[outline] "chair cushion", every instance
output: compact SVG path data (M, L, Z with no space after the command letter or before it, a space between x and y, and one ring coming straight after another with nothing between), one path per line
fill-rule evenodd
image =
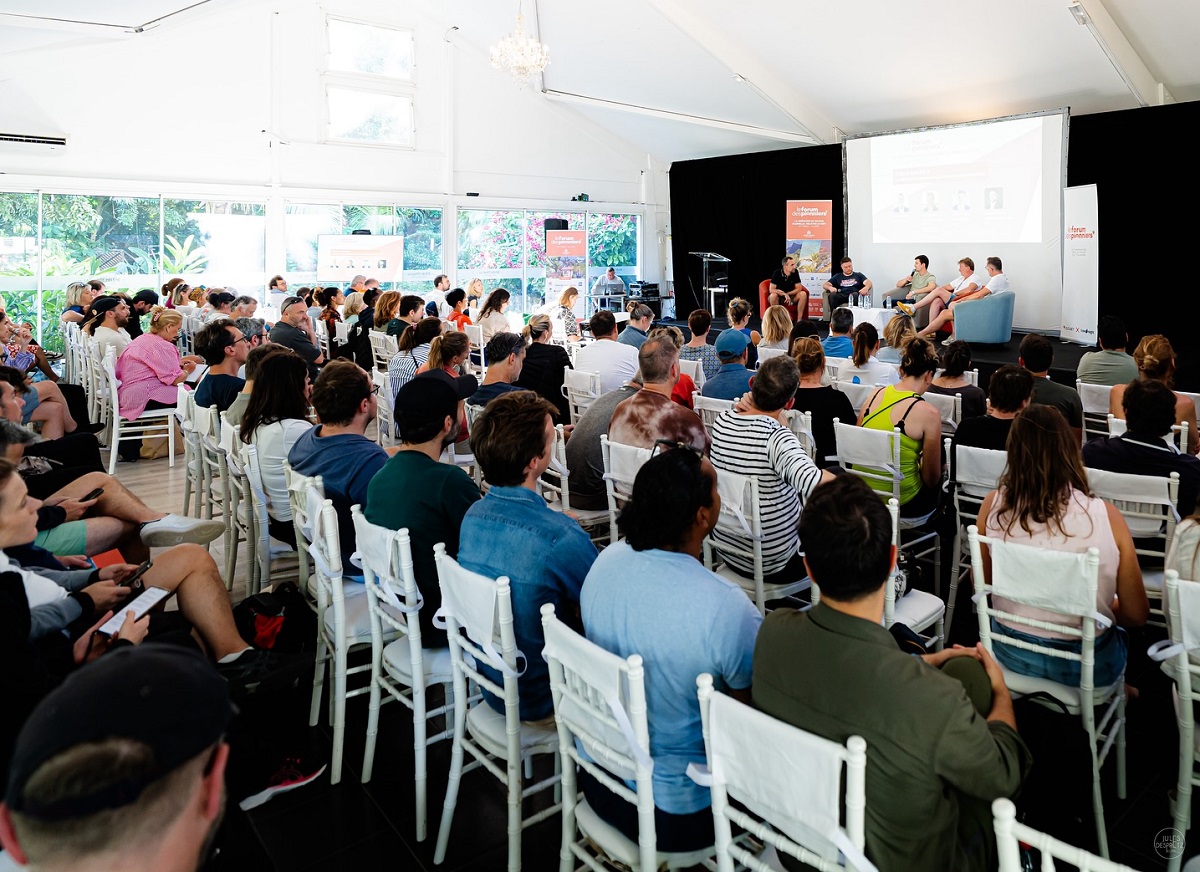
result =
M385 646L383 653L384 664L389 674L399 681L411 687L413 683L409 639L400 638ZM449 649L425 649L423 651L423 671L426 686L434 684L446 684L452 681L451 659Z
M585 799L581 798L575 809L577 827L582 834L586 836L610 858L630 868L636 868L640 861L639 846L615 827L604 820L592 809ZM665 865L669 868L684 868L701 865L715 853L713 847L686 853L674 853L656 852L659 868Z
M469 710L466 723L471 736L489 753L503 758L507 756L506 723L505 715L495 710L486 702L481 701ZM535 726L521 723L520 748L522 756L535 753L555 753L558 749L558 737L556 725L552 722L544 726Z
M1143 583L1146 590L1156 592L1161 596L1164 586L1164 571L1161 569L1157 570L1142 570Z
M894 621L905 625L916 632L934 626L942 617L947 606L937 595L918 590L911 590L895 602L893 614Z
M1029 676L1014 672L1001 666L1006 686L1016 696L1022 696L1044 691L1061 702L1072 713L1078 713L1080 709L1080 692L1078 687L1072 687L1060 684L1047 679ZM1098 705L1106 701L1113 694L1121 680L1107 687L1095 689L1093 693L1093 705Z
M371 639L371 628L365 587L344 584L345 638L351 645L369 643ZM332 640L334 634L334 609L331 604L325 611L323 618L326 635Z
M807 576L792 582L781 584L770 584L764 583L763 589L765 598L769 599L778 598L811 589L811 581ZM719 576L739 586L752 598L755 596L755 583L753 579L746 578L735 572L726 564L721 564L712 570Z

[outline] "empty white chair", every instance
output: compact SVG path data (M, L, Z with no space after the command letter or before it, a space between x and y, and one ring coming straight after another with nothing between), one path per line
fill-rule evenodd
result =
M707 762L706 771L696 767L688 770L699 783L710 783L718 870L732 872L737 864L762 872L773 868L733 840L731 824L740 826L779 852L783 852L825 872L844 869L874 872L875 867L865 858L866 744L860 736L851 736L843 746L773 718L714 689L712 676L706 673L697 678Z
M183 502L183 515L191 515L193 494L195 497L196 517L201 517L204 497L203 463L201 457L199 438L194 426L194 399L188 388L181 384L177 388L177 400L174 412L184 443L184 456L185 472Z
M377 404L376 429L376 440L379 445L385 447L399 441L398 435L395 431L393 411L394 397L391 396L390 386L387 374L376 369L371 372Z
M426 748L433 743L452 737L452 728L448 726L432 735L428 733L428 720L445 715L448 724L453 707L452 678L449 649L424 649L418 615L423 606L423 598L416 585L408 530L393 531L367 522L359 505L351 507L356 536L357 555L363 571L370 622L372 651L369 713L362 776L364 784L372 777L380 706L395 699L412 711L414 735L416 826L416 841L424 841L427 834L427 773ZM426 689L436 684L444 687L443 705L428 709Z
M540 656L542 652L520 652L516 646L508 577L491 579L464 569L437 543L435 553L442 596L442 609L449 641L455 700L468 700L468 682L472 682L503 700L504 714L482 700L468 709L467 704L455 705L450 774L433 862L440 865L445 859L462 773L481 766L506 786L508 816L508 871L520 872L522 829L558 813L562 803L558 801L522 820L522 800L550 787L558 791L561 779L557 772L559 738L555 727L527 725L520 720L518 680L525 657ZM556 775L526 788L522 772L523 762L537 754L555 754ZM502 675L499 684L479 669L477 664L487 664ZM464 767L464 754L472 755L475 761Z
M253 528L256 535L253 553L258 557L257 582L262 588L272 585L271 564L274 556L284 553L296 553L300 556L299 585L307 594L308 573L307 564L307 551L303 549L295 550L281 544L277 550L272 547L269 526L268 500L263 482L256 446L242 444L238 448L251 497L248 508L253 514Z
M711 849L689 853L659 853L656 847L653 778L642 656L635 654L623 659L588 641L556 618L553 604L544 604L541 609L545 641L544 655L548 661L563 778L561 870L574 869L574 857L594 868L597 859L588 842L600 848L606 856L640 872L698 865L713 854ZM637 844L596 814L584 799L576 800L576 765L638 810L639 836ZM587 839L577 841L577 828ZM633 790L625 782L636 782ZM576 740L586 753L580 753Z
M229 484L230 502L228 509L233 525L233 534L227 547L225 575L228 580L233 580L237 562L237 549L240 542L244 542L247 548L246 577L248 597L257 594L261 588L261 569L257 555L258 534L253 494L238 445L240 441L237 427L229 423L226 411L220 414L221 439L220 443L228 468L227 472Z
M1016 696L1043 691L1055 697L1070 713L1079 715L1089 740L1093 772L1093 806L1100 853L1107 858L1108 850L1099 772L1114 744L1117 752L1117 794L1123 800L1126 793L1125 750L1125 696L1124 671L1109 687L1094 687L1096 623L1105 619L1097 613L1099 550L1091 547L1084 553L1056 551L981 536L974 524L968 528L980 641L994 657L997 644L1081 664L1079 686L1071 686L1015 672L1001 665L1007 687ZM1079 653L1037 644L992 631L993 618L1019 628L1041 628L1081 642ZM1063 616L1059 622L1040 621L1000 609L991 602L994 596ZM981 545L988 545L991 561L991 584L986 584ZM1096 718L1097 706L1103 709L1099 723Z
M1028 867L1023 862L1020 849L1022 843L1038 850L1042 856L1040 868L1045 872L1055 872L1054 859L1059 859L1084 872L1136 872L1132 868L1091 854L1085 850L1067 844L1018 822L1016 818L1016 808L1010 799L1000 798L993 801L992 807L997 844L999 872L1024 872ZM1177 855L1173 869L1178 870L1179 859Z
M565 369L564 374L564 379L562 391L567 400L570 413L571 423L575 424L595 399L601 395L601 381L599 372L585 372L573 369Z
M904 624L916 633L924 635L932 627L934 634L927 643L927 648L931 643L936 651L943 648L946 634L944 620L946 605L938 596L924 591L908 588L902 597L897 598L896 574L898 567L885 584L884 626L889 627L894 623ZM891 516L893 545L900 550L900 522L898 501L893 498L888 501L888 509Z
M1083 409L1083 443L1094 437L1111 435L1108 424L1109 415L1111 386L1086 383L1076 379L1076 389L1080 396Z
M646 449L611 441L603 433L600 438L607 498L610 533L609 543L618 542L617 517L622 505L631 498L634 480L642 465L650 459L652 452Z
M1007 452L957 445L951 452L951 440L945 439L946 456L951 467L952 497L957 517L953 554L957 563L951 575L945 626L948 633L953 630L953 618L959 584L971 571L970 552L966 542L965 529L976 522L983 500L989 492L998 488L1000 478L1007 466Z
M380 330L371 329L368 333L376 368L385 372L391 359L397 352L397 339Z
M135 419L131 421L121 417L119 401L119 382L115 374L115 360L111 348L102 363L107 390L106 400L112 427L110 442L109 475L115 475L120 441L140 441L145 437L162 436L167 437L169 466L173 468L175 460L175 433L174 408L146 409Z

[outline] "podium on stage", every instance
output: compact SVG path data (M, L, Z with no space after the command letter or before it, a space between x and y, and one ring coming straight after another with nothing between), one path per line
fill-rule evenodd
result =
M712 252L699 252L693 251L688 254L700 258L702 263L702 282L703 292L707 297L710 312L715 318L718 314L715 302L718 294L728 294L728 287L715 287L710 282L710 264L730 264L730 259L718 253ZM714 276L711 281L717 281L718 277ZM727 275L723 276L727 281Z

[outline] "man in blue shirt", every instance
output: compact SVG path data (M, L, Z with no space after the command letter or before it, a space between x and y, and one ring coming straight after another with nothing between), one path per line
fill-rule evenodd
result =
M631 499L617 522L626 539L607 548L594 563L583 587L581 606L587 638L622 658L639 653L644 660L654 788L656 834L659 851L689 851L712 844L713 834L709 790L692 782L685 772L689 763L705 759L695 676L712 673L717 687L749 703L754 647L762 617L741 588L705 569L700 556L703 542L717 522L721 505L715 469L708 460L689 448L675 448L651 458L636 475ZM636 809L581 771L580 780L585 795L595 812L635 840L638 834Z
M753 374L746 366L749 338L739 330L731 328L723 331L716 340L715 347L722 364L716 375L706 381L701 392L704 397L717 399L736 400L749 390L749 384Z
M194 342L197 353L203 357L208 368L198 385L194 397L195 402L198 408L217 407L219 411L226 411L243 388L246 382L237 374L245 362L251 346L243 333L230 319L219 319L208 324L196 334Z
M826 357L849 358L853 357L853 345L850 334L854 326L853 313L851 309L844 307L838 307L832 314L830 321L830 335L821 343Z
M491 578L506 576L510 579L515 638L527 666L519 681L521 720L542 721L554 714L547 665L541 655L545 643L539 608L546 603L554 604L557 615L570 623L577 608L583 581L596 557L596 549L576 520L549 508L538 490L538 478L548 469L554 451L555 431L552 418L556 408L532 391L515 391L494 398L475 421L471 432L474 455L491 490L467 511L460 532L459 562L464 568ZM503 701L483 690L485 700L502 713ZM499 684L503 680L498 672L481 663L481 670Z
M366 505L370 480L387 462L389 453L365 436L366 427L377 415L376 389L368 375L349 359L338 359L325 365L313 388L312 402L321 423L305 432L296 442L288 456L288 462L295 471L307 476L321 476L326 496L337 510L343 565L348 567L348 559L355 550L355 536L350 507L355 504Z

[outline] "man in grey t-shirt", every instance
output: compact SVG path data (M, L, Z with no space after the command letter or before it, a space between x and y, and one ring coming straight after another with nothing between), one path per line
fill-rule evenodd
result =
M1134 358L1126 352L1128 337L1126 327L1120 319L1114 316L1105 316L1099 320L1097 337L1101 351L1085 352L1080 361L1076 372L1077 379L1085 383L1112 386L1128 383L1138 378L1138 370Z
M567 465L570 471L569 481L571 508L595 510L607 508L607 504L600 436L606 435L617 405L636 394L641 386L639 373L628 384L606 393L594 400L577 422L566 444Z

